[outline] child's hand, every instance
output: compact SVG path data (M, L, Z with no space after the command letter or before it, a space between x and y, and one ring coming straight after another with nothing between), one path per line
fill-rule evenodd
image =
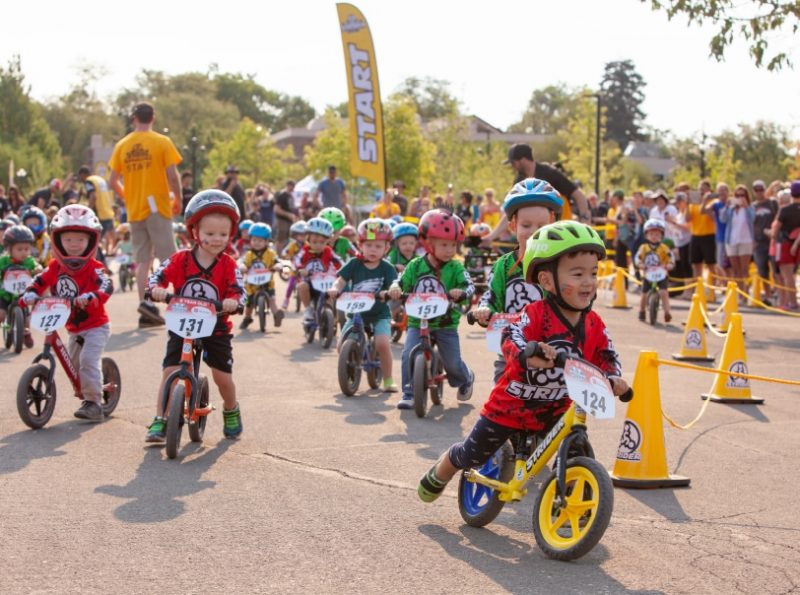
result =
M447 294L455 301L459 301L462 297L464 295L464 291L456 288L457 289L453 289Z
M93 293L85 293L75 298L74 303L79 308L85 308L95 297Z
M332 288L327 291L327 293L330 298L335 300L339 295L339 291L335 288Z
M151 289L150 293L152 301L160 302L165 300L168 292L167 292L166 288L160 287L155 287Z
M389 288L389 289L387 293L392 300L397 300L401 298L402 296L402 292L401 290L398 286L394 285Z
M25 305L33 305L39 298L38 294L32 291L28 291L21 298Z
M541 342L539 346L545 357L534 356L527 359L527 364L529 368L553 368L555 364L554 360L555 360L557 353L556 349L551 345Z
M396 264L395 267L398 272L402 272L406 269L405 265L400 264Z
M627 383L622 377L616 376L610 376L609 380L611 384L613 392L615 396L620 396L624 394L629 389L629 385Z
M235 313L239 306L239 302L236 300L228 298L228 299L223 300L222 304L222 308L224 312L229 313Z
M490 309L484 306L485 307L480 307L474 310L474 315L479 324L485 325L491 317L492 313Z

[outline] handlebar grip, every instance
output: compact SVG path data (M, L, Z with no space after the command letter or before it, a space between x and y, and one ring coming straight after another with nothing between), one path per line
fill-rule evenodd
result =
M634 392L632 387L630 387L626 392L619 396L619 400L626 403L632 400L633 396L634 396Z
M477 323L478 322L475 316L473 311L469 311L468 313L467 311L466 318L467 322L469 325L473 325Z
M565 352L558 352L554 361L554 366L558 368L564 368L566 361L568 357Z
M525 358L527 359L533 357L543 357L543 351L538 341L529 341L526 346L523 352Z

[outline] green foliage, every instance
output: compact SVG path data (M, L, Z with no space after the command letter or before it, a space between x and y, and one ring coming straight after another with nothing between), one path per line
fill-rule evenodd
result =
M431 180L435 167L433 157L437 148L423 136L423 131L413 102L409 97L402 95L393 95L384 106L384 123L387 165L387 185L398 179L403 180L409 189L417 189L421 184L421 180Z
M787 131L775 124L762 121L758 121L754 125L740 124L735 132L727 130L715 137L715 142L720 146L733 148L733 159L741 163L738 173L737 182L750 185L755 179L763 179L768 183L774 179L783 180L787 178L788 170L791 163L790 144Z
M749 45L749 53L757 67L765 67L771 71L792 66L788 53L784 51L770 53L768 40L773 41L782 33L794 36L800 27L800 2L796 0L754 0L744 3L733 0L649 0L652 10L664 10L670 20L677 16L685 16L691 24L703 25L710 24L716 27L716 31L709 43L710 53L717 61L723 61L726 50L735 39L744 39Z
M409 77L400 86L398 93L409 96L416 106L416 111L425 122L458 114L460 103L451 93L447 81L426 77L421 79L416 77Z
M620 164L621 168L621 176L618 185L630 192L637 190L643 191L643 190L654 187L656 183L654 176L646 166L640 162L623 157Z
M624 151L630 141L644 139L640 129L640 123L646 115L639 109L644 99L643 90L646 84L640 74L636 72L634 64L630 59L623 61L613 61L606 64L603 78L601 82L602 96L602 101L606 108L607 122L605 133L606 140L614 140L620 147Z
M509 132L538 134L545 135L554 135L565 126L568 120L577 109L580 101L580 93L562 83L555 85L549 85L543 88L534 90L527 107L520 120L509 127Z
M349 132L342 119L334 109L329 108L323 116L326 126L316 137L313 144L305 148L305 158L306 170L318 180L326 173L329 165L337 165L338 174L346 183L351 181L350 158L350 139Z

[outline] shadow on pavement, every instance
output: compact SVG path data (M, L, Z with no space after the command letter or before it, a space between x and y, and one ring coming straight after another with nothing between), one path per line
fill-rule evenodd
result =
M324 355L332 353L336 356L335 343L327 350L322 348L317 340L310 344L305 343L303 338L303 345L289 352L289 360L292 362L311 362L319 360Z
M456 534L440 526L428 524L418 527L421 533L440 545L445 552L452 557L463 561L473 569L481 572L503 589L512 592L550 592L562 594L573 593L582 595L588 592L599 593L628 593L657 594L661 591L631 591L605 573L600 565L609 555L601 543L584 557L568 564L548 559L537 549L532 533L528 542L493 533L490 529L480 529L464 526Z
M734 421L717 424L706 429L694 436L690 442L684 447L679 456L673 473L678 473L685 458L696 443L708 434L720 428L728 426L746 423L751 423L758 420L741 420L737 421ZM753 407L751 406L741 406L744 407Z
M133 479L125 486L108 485L96 487L95 492L130 500L117 508L114 512L115 518L128 523L153 523L169 521L178 517L185 512L185 503L178 499L215 487L216 481L202 480L202 477L232 445L234 441L222 438L213 448L203 447L190 443L181 450L182 458L171 461L167 459L161 447L147 447L142 461ZM186 455L199 450L205 450L199 456L188 458Z
M387 404L387 400L396 395L385 393L378 389L372 389L365 391L360 391L350 398L341 393L334 396L336 403L317 406L314 408L347 415L343 421L350 424L361 425L376 425L385 422L387 418L383 413L394 410L393 404Z
M23 469L33 460L61 456L67 453L60 448L79 438L83 433L98 425L91 423L74 420L48 426L38 430L27 429L4 437L0 440L0 474L7 474L14 473Z
M682 506L675 495L674 489L645 490L621 489L627 494L663 517L667 520L676 523L692 522L694 519L687 515ZM614 488L619 490L622 488Z
M461 429L462 421L474 410L474 405L467 403L459 403L456 407L454 395L444 400L444 405L431 407L426 417L421 419L411 410L404 410L400 412L400 419L406 426L406 432L382 436L380 442L401 442L418 445L417 454L425 459L436 460L449 445L461 440L465 437L468 430Z
M157 328L143 330L137 329L112 334L106 346L105 351L110 352L123 351L141 344L145 342L153 336L150 331L160 329L166 335L165 327L155 327Z

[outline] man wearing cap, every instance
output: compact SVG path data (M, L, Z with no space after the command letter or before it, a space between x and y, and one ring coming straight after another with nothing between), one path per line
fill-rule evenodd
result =
M771 262L777 276L777 268L769 255L769 248L771 240L770 229L777 213L778 209L777 203L766 196L766 186L763 180L755 180L752 185L754 198L753 205L755 213L753 224L754 240L754 247L753 258L757 268L759 276L765 279L769 279L770 267ZM771 288L770 284L764 284L764 298L768 303L771 298ZM760 296L755 296L760 300Z
M242 217L245 218L245 202L246 194L244 189L239 182L239 171L237 167L230 165L225 170L226 177L222 185L221 189L230 195L236 203Z
M337 167L331 164L328 168L328 177L321 181L314 193L314 198L321 197L322 208L335 207L341 209L346 215L350 212L347 208L347 193L345 185L343 181L337 177Z
M133 131L118 142L113 151L109 164L111 171L110 186L125 202L130 225L134 259L137 265L136 275L140 304L138 310L141 316L139 320L140 327L160 325L165 322L155 305L144 301L145 284L151 268L154 254L162 263L176 251L172 228L172 199L182 196L180 178L177 168L183 158L169 138L152 130L154 122L154 108L150 103L140 102L134 108L132 114Z

